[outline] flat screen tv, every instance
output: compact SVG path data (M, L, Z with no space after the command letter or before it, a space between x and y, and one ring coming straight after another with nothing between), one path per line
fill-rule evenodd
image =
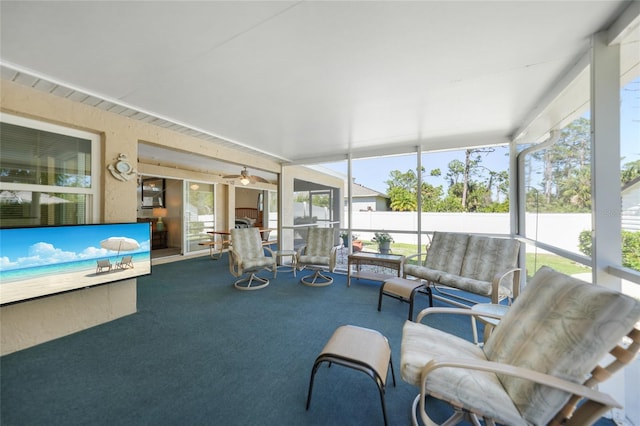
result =
M151 232L149 223L126 223L124 224L102 224L9 228L0 228L0 305L1 305L131 278L151 273L150 238Z

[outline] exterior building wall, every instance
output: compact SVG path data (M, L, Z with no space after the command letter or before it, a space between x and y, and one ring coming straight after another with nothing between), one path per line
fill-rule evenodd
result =
M124 182L114 179L106 168L115 162L120 154L125 154L139 173L186 179L197 179L220 183L219 198L223 200L215 206L223 222L233 213L231 192L223 188L227 186L222 180L200 172L181 170L149 164L137 164L139 142L151 143L267 170L276 173L280 172L281 165L260 156L234 150L210 141L206 141L65 99L1 79L0 94L0 108L2 112L90 132L99 135L101 139L100 157L100 211L95 214L97 223L136 222L139 204L136 179ZM136 312L136 279L124 281L0 307L1 339L1 354L5 354L70 334ZM228 227L228 223L219 223L220 226Z
M628 231L640 231L640 182L637 182L636 184L626 190L622 195L622 229Z
M362 197L354 198L352 203L353 211L387 211L386 199L382 197L376 197L372 196L370 197ZM347 201L344 202L347 203Z

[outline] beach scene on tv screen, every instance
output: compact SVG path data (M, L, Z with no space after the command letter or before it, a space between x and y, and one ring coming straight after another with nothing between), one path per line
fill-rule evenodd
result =
M128 278L149 274L151 270L150 247L150 232L148 223L130 223L128 224L99 224L51 227L15 228L0 229L0 304L4 304Z

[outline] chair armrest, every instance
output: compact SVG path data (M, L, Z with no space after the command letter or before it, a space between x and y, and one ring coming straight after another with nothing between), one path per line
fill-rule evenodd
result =
M509 270L497 273L494 277L492 281L492 290L491 297L492 303L496 304L499 303L498 296L498 289L501 282L508 274L513 273L513 281L511 287L514 300L519 295L520 279L521 268L511 268Z
M424 421L426 413L424 403L426 392L426 382L429 374L433 371L440 368L459 368L476 370L490 372L507 375L520 378L551 387L585 398L596 403L601 406L601 411L606 411L611 408L621 408L622 406L609 395L586 386L533 370L506 364L490 361L461 358L449 358L445 359L433 359L422 368L421 375L421 383L420 414Z
M418 253L410 255L405 257L404 263L408 263L406 262L410 259L417 258L422 258L422 257L427 255L427 252L421 252L423 253ZM422 264L421 260L417 263Z
M337 250L342 247L340 246L334 246L331 250L329 260L329 270L330 272L334 272L336 267L337 259Z
M229 249L228 253L229 265L229 269L232 275L236 277L242 275L242 268L241 266L242 262L242 258L240 254L236 252L232 249Z
M269 246L263 245L263 249L266 250L269 255L275 259L275 253Z
M432 314L453 314L487 318L492 318L501 319L502 315L490 313L479 312L466 308L459 308L437 307L432 307L421 310L415 320L416 323L420 323L425 316Z

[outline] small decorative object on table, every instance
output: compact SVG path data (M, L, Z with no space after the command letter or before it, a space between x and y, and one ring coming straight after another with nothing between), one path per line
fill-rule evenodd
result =
M343 242L343 246L347 248L349 247L349 235L348 231L342 231L339 235ZM352 242L358 238L358 234L356 234L352 233L352 237L351 238Z
M390 234L386 232L376 232L374 237L372 241L377 242L378 244L380 254L389 254L391 250L390 249L390 244L395 241Z

